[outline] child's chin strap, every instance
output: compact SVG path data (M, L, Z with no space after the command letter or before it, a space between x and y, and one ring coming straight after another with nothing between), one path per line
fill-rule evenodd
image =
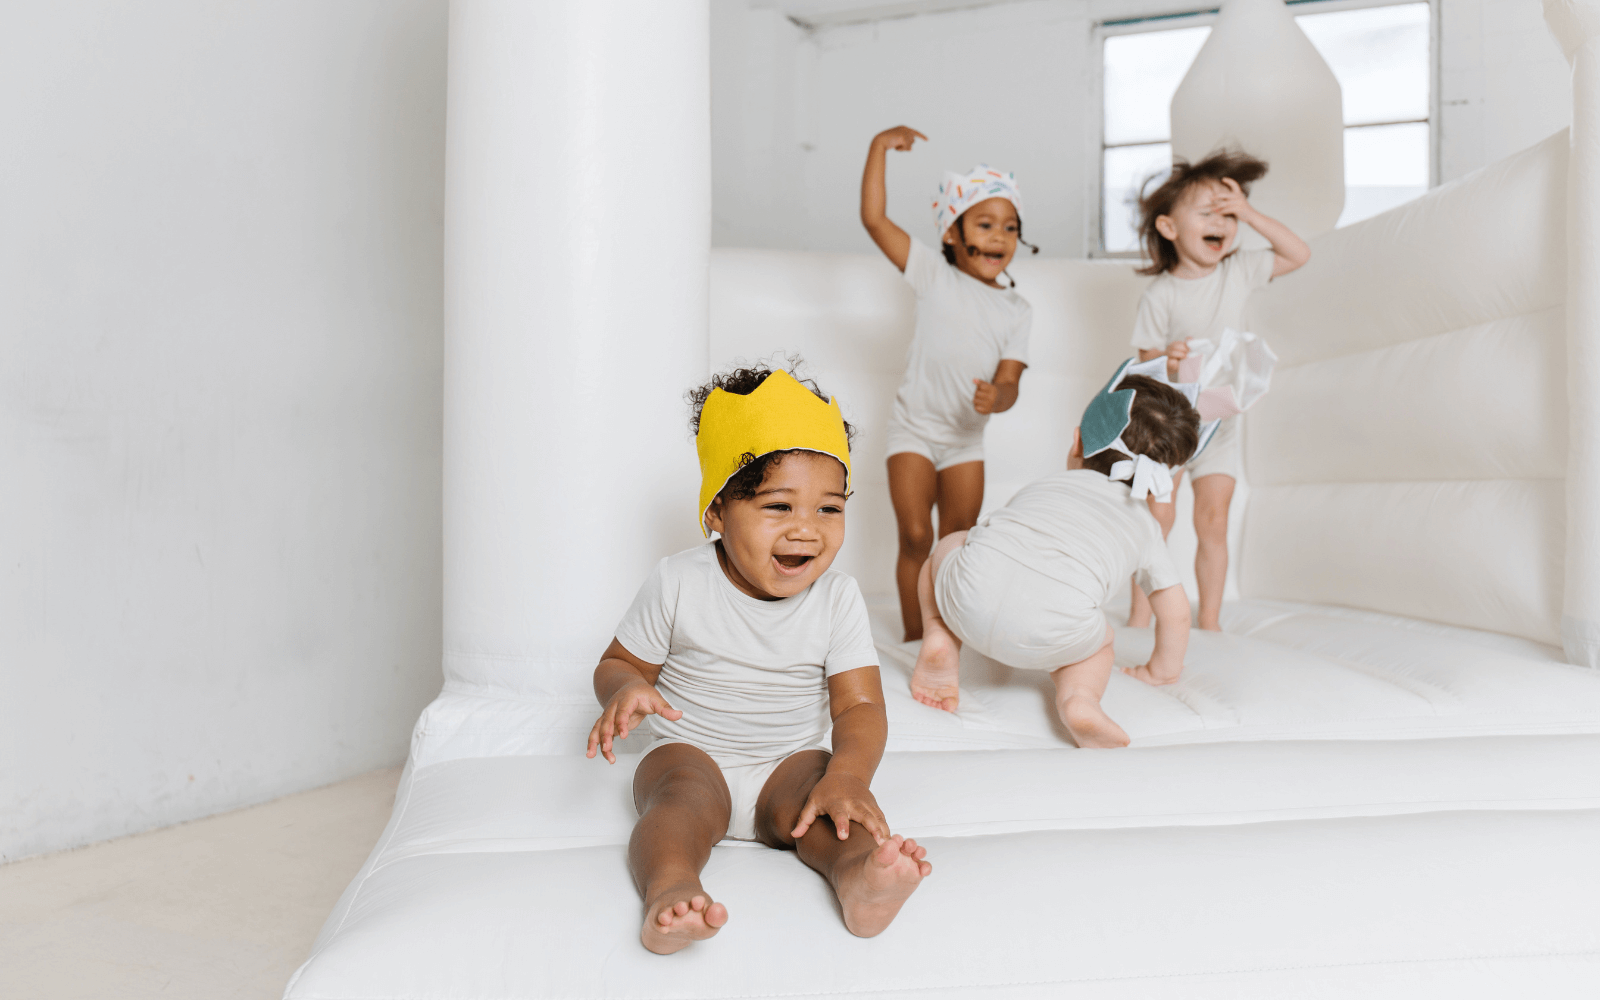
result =
M1115 462L1110 469L1109 478L1114 481L1131 481L1131 499L1142 500L1152 495L1157 503L1166 503L1171 501L1173 486L1172 472L1168 467L1142 454L1135 454L1132 459Z

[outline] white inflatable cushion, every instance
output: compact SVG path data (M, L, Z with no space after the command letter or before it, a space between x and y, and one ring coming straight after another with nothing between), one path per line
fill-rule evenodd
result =
M1246 740L1379 739L1600 732L1600 673L1566 664L1559 649L1508 636L1418 622L1387 615L1277 602L1243 601L1226 605L1223 634L1192 631L1185 675L1177 684L1157 689L1115 673L1103 703L1141 747ZM873 610L890 721L890 750L940 750L1071 747L1051 709L1051 681L1042 673L1012 670L968 650L963 652L963 695L958 713L944 713L911 700L908 684L917 646L896 642L896 609L880 605ZM489 698L447 691L419 720L412 756L418 767L465 757L580 753L599 708L591 701L562 704ZM1119 665L1135 666L1147 658L1154 638L1150 630L1121 629L1116 640Z
M408 775L386 840L345 896L286 996L298 1000L423 998L1043 997L1133 998L1284 997L1318 986L1318 996L1382 997L1531 995L1576 998L1600 976L1600 898L1591 891L1600 866L1591 847L1600 837L1593 738L1514 738L1457 758L1388 756L1374 743L1341 764L1336 745L1281 745L1279 767L1302 776L1252 784L1243 777L1264 747L1201 747L1072 753L908 754L889 758L877 786L899 828L916 834L915 815L948 828L983 832L996 816L1033 814L1037 830L923 838L935 871L886 934L868 942L845 932L826 884L790 853L745 845L716 847L702 878L732 916L719 938L663 960L636 943L642 909L625 864L627 766L551 757L441 764ZM1385 816L1198 826L1186 811L1179 825L1162 825L1138 791L1148 779L1155 808L1190 808L1199 798L1191 785L1236 767L1243 771L1219 782L1217 804L1311 799L1320 780L1356 794ZM1571 773L1577 761L1554 751L1565 741L1588 766L1583 799L1522 800L1514 771ZM1488 765L1477 795L1460 811L1404 815L1434 783L1473 795L1468 771ZM1130 811L1131 823L1109 823L1086 798ZM1052 818L1031 803L1042 794L1056 805Z

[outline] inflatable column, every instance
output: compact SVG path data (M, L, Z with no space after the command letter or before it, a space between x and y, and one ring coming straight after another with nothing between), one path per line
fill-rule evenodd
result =
M1567 480L1567 536L1562 634L1568 661L1600 668L1600 0L1544 0L1545 17L1572 64L1573 103L1568 180L1566 311L1569 415L1569 445Z
M1173 157L1194 162L1221 146L1236 146L1269 162L1270 172L1252 191L1252 202L1265 214L1281 220L1305 239L1333 229L1344 202L1342 91L1336 78L1281 0L1226 0L1211 32L1172 98L1170 107Z
M698 540L694 508L699 476L682 393L706 377L710 221L709 0L455 0L450 9L445 238L444 439L444 656L447 687L545 699L591 699L590 674L645 573L661 556Z

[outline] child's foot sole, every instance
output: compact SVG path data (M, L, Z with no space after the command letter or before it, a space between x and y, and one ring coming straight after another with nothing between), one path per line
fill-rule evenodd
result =
M1126 732L1105 713L1097 700L1081 696L1075 696L1058 703L1058 714L1079 748L1114 748L1127 746L1131 741Z
M931 632L924 636L910 683L912 696L920 703L949 712L955 712L959 703L959 650L948 636Z
M716 934L729 918L726 909L722 904L714 902L702 891L687 886L684 891L663 893L648 909L640 936L641 943L655 954L671 954L698 940L706 939Z
M895 835L864 857L859 868L839 878L836 889L847 929L858 937L873 937L886 929L925 876L931 873L931 864L925 861L926 851L914 842Z

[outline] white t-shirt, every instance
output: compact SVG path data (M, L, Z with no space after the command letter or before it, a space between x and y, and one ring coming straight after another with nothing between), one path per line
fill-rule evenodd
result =
M895 418L917 430L930 424L925 433L936 441L948 438L948 432L981 431L989 417L973 409L974 377L992 381L1000 360L1009 359L1027 363L1031 315L1030 303L1011 290L991 287L946 262L939 252L912 238L903 276L917 295L915 327L905 372L894 406Z
M1209 275L1196 279L1176 278L1169 271L1154 278L1140 300L1131 344L1135 349L1162 351L1172 343L1192 338L1203 338L1217 341L1226 327L1243 330L1243 310L1251 293L1271 282L1275 253L1268 249L1235 252L1225 257Z
M773 759L816 745L831 725L826 677L879 662L860 589L852 577L831 569L802 593L777 601L762 601L738 591L721 570L713 541L662 559L641 587L615 634L624 647L644 662L664 664L656 686L668 703L684 713L676 723L655 715L646 724L659 737L682 739L709 752Z
M1143 500L1133 501L1128 483L1112 481L1094 470L1080 469L1051 474L1020 489L1005 506L990 511L967 536L966 546L982 546L998 552L1050 579L1065 583L1086 594L1095 606L1103 606L1132 573L1146 594L1180 583L1159 526Z

